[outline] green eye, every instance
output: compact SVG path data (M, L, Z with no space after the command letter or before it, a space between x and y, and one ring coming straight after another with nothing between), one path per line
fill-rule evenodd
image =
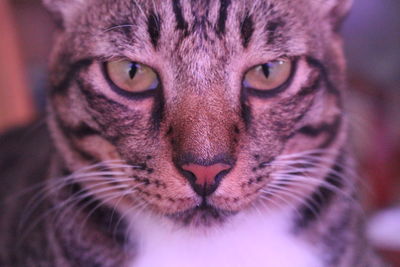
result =
M252 68L246 73L242 84L246 87L264 91L271 90L275 89L284 84L289 78L291 74L292 70L292 62L288 59L282 58L266 63L267 64L258 65Z
M143 64L138 63L127 60L117 60L115 61L106 62L106 71L110 80L118 87L123 90L136 93L155 89L159 86L159 81L156 73L149 67Z

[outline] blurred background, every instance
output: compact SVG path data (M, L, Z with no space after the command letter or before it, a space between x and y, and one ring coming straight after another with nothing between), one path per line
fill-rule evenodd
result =
M386 258L395 266L400 266L400 111L400 0L354 0L354 6L342 28L348 62L348 68L350 87L348 96L351 100L348 107L353 123L353 142L356 147L360 163L359 168L365 189L364 202L370 217L369 230L370 237ZM48 75L47 66L48 55L51 48L54 25L49 15L44 9L39 0L0 0L0 134L10 129L31 123L40 117L45 108L45 93Z

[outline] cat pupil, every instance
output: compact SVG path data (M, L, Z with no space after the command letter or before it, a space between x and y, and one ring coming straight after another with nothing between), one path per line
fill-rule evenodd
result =
M270 66L268 62L267 64L263 64L262 67L263 72L266 78L269 78L270 74Z
M130 79L133 79L137 71L137 67L136 63L132 62L131 62L129 66L129 75Z

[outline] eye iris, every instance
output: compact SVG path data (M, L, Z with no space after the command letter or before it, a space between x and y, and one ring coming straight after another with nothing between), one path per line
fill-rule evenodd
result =
M116 87L125 91L131 92L138 93L150 90L157 89L159 84L159 80L157 75L155 71L148 66L134 61L126 60L113 60L105 63L105 70L108 77L111 81Z
M285 83L290 77L291 72L292 68L292 64L290 60L285 58L271 61L264 64L257 65L247 71L243 81L243 85L250 88L263 91L276 89Z

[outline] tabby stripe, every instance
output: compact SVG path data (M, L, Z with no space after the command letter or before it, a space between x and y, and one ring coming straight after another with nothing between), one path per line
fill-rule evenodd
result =
M330 256L327 260L325 266L341 266L345 255L349 248L360 247L352 242L346 242L349 233L348 230L353 217L351 205L347 206L349 207L343 208L342 212L337 215L334 222L331 222L329 228L324 235L323 239L325 247L330 247L329 252ZM345 264L348 266L364 266L359 264L359 260L364 257L356 257L357 261L353 263ZM359 229L363 229L363 227L359 227ZM361 237L364 234L360 234ZM375 266L374 264L369 266Z
M265 29L267 36L267 44L271 44L275 43L276 39L278 39L280 35L278 34L277 33L278 29L283 27L285 24L285 22L280 19L276 19L278 20L273 20L268 22L265 27Z
M78 201L73 201L72 203L76 208L72 210L81 214L89 223L88 223L82 227L95 227L102 235L122 248L127 242L126 236L127 226L118 211L105 205L93 195L89 195L87 190L85 190L79 183L74 183L64 189L66 194L62 202L71 198L79 198L84 195L86 196ZM86 254L80 249L76 249L82 246L80 238L68 238L69 242L65 242L65 231L71 231L68 226L62 231L56 231L57 237L60 241L59 243L62 248L62 252L68 259L72 259L77 262L85 263L85 266L99 266L98 260L94 259L88 259ZM77 219L80 217L74 214L73 218ZM94 238L94 236L89 236L90 238ZM86 252L90 253L90 249Z
M124 112L128 113L129 112L127 107L101 94L96 93L89 89L87 89L82 79L78 79L77 82L78 87L87 99L90 108L99 112L103 112L104 109L103 106L109 106L108 109L117 109L121 110L121 113ZM154 97L153 95L154 102L152 107L151 116L152 131L158 131L161 123L164 117L164 107L165 103L162 86L154 91ZM120 138L130 135L127 133L118 132L118 136L106 136L107 140L114 144ZM103 129L109 127L100 122L90 113L92 119Z
M79 89L84 95L88 101L90 107L95 110L99 110L99 106L93 105L93 101L94 102L98 105L100 101L102 101L110 105L114 108L118 108L122 109L127 110L127 107L109 98L102 94L96 93L95 92L91 90L86 88L87 87L82 79L77 79L76 81Z
M78 87L85 97L90 108L95 111L101 114L109 110L119 110L121 113L128 112L128 108L125 106L109 98L102 94L96 93L89 89L87 89L82 79L77 79L77 83ZM101 116L100 118L93 114L89 108L88 112L92 120L96 122L98 126L102 129L103 132L107 132L107 128L110 127L110 120L105 120ZM102 136L110 142L114 144L119 139L127 135L126 133L118 132L118 136L112 135L114 136Z
M71 137L74 137L80 139L84 138L88 136L99 135L101 135L102 134L98 131L92 128L85 123L81 122L78 126L74 127L70 127L64 124L60 121L59 124L60 128L63 132L65 134Z
M329 146L335 139L339 131L340 126L342 120L341 115L337 115L332 123L327 123L325 122L317 126L310 125L306 125L301 128L295 132L292 136L298 134L296 133L300 134L315 138L316 137L322 134L327 134L327 138L325 140L319 147L320 148L325 148Z
M225 33L226 24L227 16L227 10L232 1L228 0L220 0L220 6L219 13L217 21L217 33L221 35Z
M321 76L318 76L312 83L310 86L306 86L301 88L299 92L295 95L296 100L295 98L296 103L298 103L304 100L304 97L317 91L320 87L321 80ZM309 111L312 107L313 106L313 102L311 101L298 117L297 116L294 120L295 123L299 122ZM288 139L292 138L298 131L298 130L294 133L290 134L287 138Z
M151 113L152 115L151 117L153 129L152 130L157 132L164 117L164 111L165 101L163 92L162 85L161 86L156 92L156 94L154 98L154 101Z
M321 184L311 195L311 196L306 199L306 203L305 203L297 210L300 212L300 216L296 224L299 228L305 228L317 218L330 203L332 199L336 193L335 191ZM343 180L339 175L343 173L343 169L341 165L343 162L343 154L339 155L330 171L324 179L324 181L328 183L337 189L341 189L343 186Z
M322 78L322 75L319 74L315 79L310 86L306 86L301 88L299 92L298 92L296 96L298 96L302 98L317 91L320 87Z
M181 4L179 0L174 0L172 1L173 7L173 11L175 15L176 25L176 29L181 30L183 31L185 35L188 33L188 24L185 20L183 15L182 10Z
M246 15L244 19L240 25L240 29L242 41L242 44L244 48L248 48L247 47L251 39L252 35L254 31L254 24L251 15L247 14Z
M247 100L248 99L248 95L247 90L243 90L242 88L240 97L241 101L241 111L240 109L242 119L243 119L246 129L248 129L252 119L251 108Z
M81 71L82 68L88 67L92 63L94 59L92 58L88 58L77 61L71 64L65 77L58 85L53 86L53 91L52 89L50 93L51 95L58 94L64 94L64 96L67 92L67 90L70 86L72 81L75 77L77 73ZM67 60L63 60L58 64L67 64Z
M155 49L157 47L158 41L160 37L161 23L161 21L158 14L156 14L152 11L149 16L147 22L147 28L150 38L151 41Z
M75 143L72 138L73 137L69 127L66 127L61 120L57 117L56 116L55 121L58 129L62 132L65 137L66 141L71 149L84 159L90 162L95 162L99 161L95 156L81 149L80 146Z
M328 72L326 68L322 62L312 57L308 56L307 58L306 56L306 60L309 65L319 69L320 72L327 87L328 91L329 92L339 97L340 95L340 91L335 87L331 81L330 81Z

